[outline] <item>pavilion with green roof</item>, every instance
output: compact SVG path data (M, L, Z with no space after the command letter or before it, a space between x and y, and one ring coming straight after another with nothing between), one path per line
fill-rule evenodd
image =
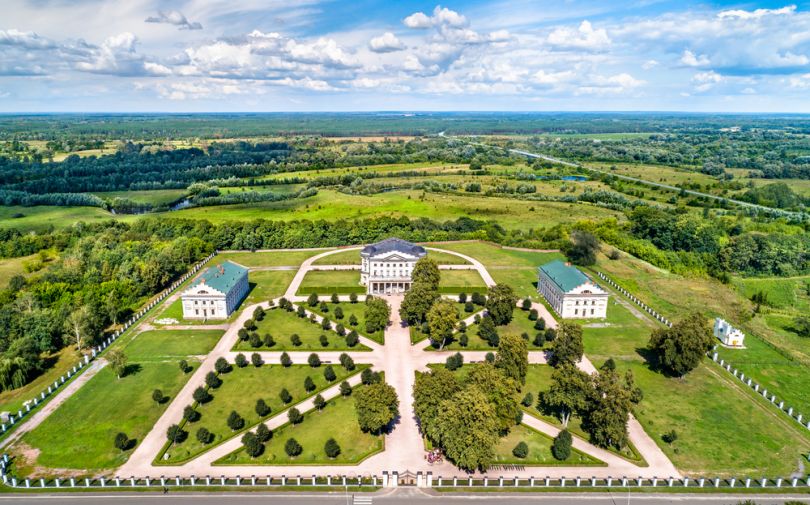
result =
M249 290L248 275L248 269L231 261L225 261L207 269L194 280L189 288L181 295L184 319L225 319L236 309Z
M594 282L583 272L569 263L557 259L538 268L538 292L542 294L557 314L564 318L605 318L609 294Z

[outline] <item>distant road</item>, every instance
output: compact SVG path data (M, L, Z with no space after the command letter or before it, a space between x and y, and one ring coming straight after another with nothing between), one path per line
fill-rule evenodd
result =
M650 186L666 189L678 192L682 191L690 195L712 199L718 201L730 203L741 206L803 218L807 217L807 213L792 212L715 195L681 188L674 186L629 176L614 174L612 172L593 168L582 165L578 163L567 161L547 155L539 154L517 149L511 149L468 140L458 137L452 137L468 143L485 147L502 149L512 153L543 160L571 167L578 168L611 176L622 180L644 184ZM439 135L445 137L443 131Z
M749 499L760 505L773 505L782 504L789 499L807 501L807 495L784 496L762 495L653 494L595 493L522 494L508 493L498 495L493 493L479 493L448 495L437 493L428 494L412 488L389 492L353 494L335 493L308 494L288 493L238 493L224 492L219 494L147 493L128 494L114 493L10 495L0 495L0 504L29 505L51 504L56 505L141 505L159 503L186 505L255 505L262 504L285 505L371 505L378 503L389 505L408 505L416 502L428 504L460 504L471 501L483 505L507 504L514 505L576 505L580 504L615 505L665 505L672 504L731 505Z

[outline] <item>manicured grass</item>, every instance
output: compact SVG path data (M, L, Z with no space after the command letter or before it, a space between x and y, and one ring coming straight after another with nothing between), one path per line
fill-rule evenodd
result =
M521 424L513 427L507 436L501 438L500 442L496 448L495 464L504 464L534 466L604 466L603 462L573 448L570 457L563 461L557 460L551 452L552 438L530 427ZM514 456L512 452L516 445L521 441L526 443L529 449L527 457L521 458Z
M563 255L558 252L540 252L504 249L497 245L484 242L471 241L442 244L436 244L436 247L451 250L470 255L480 261L485 266L496 282L506 284L512 287L516 294L521 298L529 296L536 298L539 296L536 289L537 275L537 267L555 259L562 259Z
M369 349L361 344L351 348L347 346L345 340L332 330L324 330L319 322L314 324L307 318L299 318L295 311L289 312L278 308L274 308L267 311L263 320L257 322L257 331L262 338L266 333L270 333L275 341L275 345L269 348L262 346L258 348L251 347L248 341L238 341L233 350L238 351L270 350L277 351L285 350L292 351L346 350L361 351ZM291 342L292 334L297 334L302 342L300 346L294 346ZM326 348L321 345L319 339L320 335L326 335L330 344ZM344 325L348 327L348 322Z
M249 283L251 288L246 299L242 302L242 306L247 306L277 298L283 295L295 275L296 271L258 271L249 273Z
M329 255L319 259L314 262L315 265L343 265L360 264L360 249L353 249ZM455 265L464 264L469 264L466 260L457 256L445 252L437 251L428 251L427 256L442 265L447 264Z
M649 341L651 331L659 326L644 317L638 318L625 305L616 302L617 295L613 294L608 306L606 320L592 320L578 321L583 327L583 341L586 355L592 358L627 357L632 359L638 356L637 350L645 348Z
M529 349L534 350L543 348L533 345L535 335L541 330L534 330L535 321L528 320L528 312L515 307L512 320L509 324L496 327L499 336L512 335L521 336L524 332L529 335L528 344ZM459 350L495 350L496 348L490 347L489 343L478 336L479 325L475 323L469 325L466 333L468 337L468 343L467 347L462 347L458 340L458 333L456 340L447 346L446 349Z
M40 451L35 465L51 468L84 469L92 470L114 468L125 462L131 451L123 452L112 446L117 433L122 432L139 443L149 431L191 374L183 374L175 362L142 362L129 365L138 368L119 380L108 366L103 369L31 432L24 435L22 441ZM160 389L170 400L158 406L151 398L153 389Z
M181 358L194 355L207 355L225 333L221 330L155 330L139 333L123 347L123 351L130 360L159 360L171 358Z
M304 304L307 309L329 319L334 323L339 323L343 325L349 333L353 328L361 335L365 336L382 344L384 341L384 330L379 330L374 333L368 333L365 328L365 309L366 305L362 302L358 302L353 304L349 302L341 302L337 305L327 301L328 312L322 312L320 309L320 304L310 308L305 302ZM335 310L339 305L344 315L343 319L339 320L334 316ZM349 324L349 319L353 314L359 323L353 327ZM330 299L326 296L322 296L321 299Z
M333 271L311 271L307 273L302 282L298 292L299 295L306 295L314 292L320 294L329 294L336 292L340 294L360 293L365 293L366 288L360 284L360 274L359 270L337 270Z
M79 362L80 358L73 346L69 346L44 358L46 368L42 373L27 384L20 388L0 392L0 410L15 413L23 407L23 403L38 395L50 385L58 379Z
M636 382L644 391L644 398L634 411L645 430L659 445L681 471L692 474L777 476L786 476L796 471L798 459L810 449L810 438L805 430L748 392L747 388L716 366L709 364L702 365L682 378L668 378L651 370L644 364L637 361L618 361L620 372L629 367L633 372ZM679 438L671 445L662 442L661 435L674 429Z
M311 411L305 414L303 422L295 426L287 424L274 431L273 436L265 445L264 453L255 458L251 458L241 449L224 457L214 464L279 465L342 465L355 464L384 449L384 437L362 432L359 428L353 398L339 396L329 401L322 411ZM290 438L295 438L302 447L303 453L292 459L284 451L285 442ZM324 445L329 438L334 438L342 450L340 455L332 460L324 454Z
M476 270L442 270L440 278L440 291L444 293L451 293L471 292L478 291L484 293L487 289L486 285L484 281Z
M326 251L324 250L290 250L288 251L268 251L246 252L233 252L227 251L219 254L219 258L223 260L230 260L247 267L288 266L298 266L305 260L310 257ZM253 273L248 275L252 277Z
M339 383L348 376L358 372L368 366L358 366L355 372L350 373L338 364L332 366L338 378L332 382L327 382L323 375L325 365L314 369L306 365L293 365L287 368L274 364L267 364L257 368L251 365L242 368L234 367L231 372L219 375L223 382L220 387L209 391L213 398L210 402L196 407L201 416L200 419L183 427L190 435L183 443L172 445L167 451L170 456L168 460L161 460L169 463L183 461L190 459L267 418L274 416L301 401L332 385ZM236 411L245 419L244 429L236 432L227 427L227 419L231 411ZM256 400L263 398L272 411L268 416L260 417L255 411ZM197 440L196 433L202 427L206 428L214 435L211 443L204 445ZM293 398L291 404L284 404L278 395L285 387ZM304 388L304 379L310 377L317 388L309 394ZM181 419L177 419L177 424L181 424Z

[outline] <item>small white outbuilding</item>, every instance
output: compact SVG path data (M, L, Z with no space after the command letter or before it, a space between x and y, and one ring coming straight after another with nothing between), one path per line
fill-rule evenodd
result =
M714 330L714 336L720 340L723 345L730 347L743 347L744 337L743 332L735 328L723 319L719 317L715 319Z

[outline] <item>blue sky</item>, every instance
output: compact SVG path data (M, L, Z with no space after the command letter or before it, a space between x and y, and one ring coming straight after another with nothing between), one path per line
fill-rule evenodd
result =
M0 112L121 111L348 111L371 110L609 110L785 112L810 112L810 3L760 2L753 3L721 2L532 0L460 1L447 3L363 0L344 1L214 0L4 0L0 17Z

